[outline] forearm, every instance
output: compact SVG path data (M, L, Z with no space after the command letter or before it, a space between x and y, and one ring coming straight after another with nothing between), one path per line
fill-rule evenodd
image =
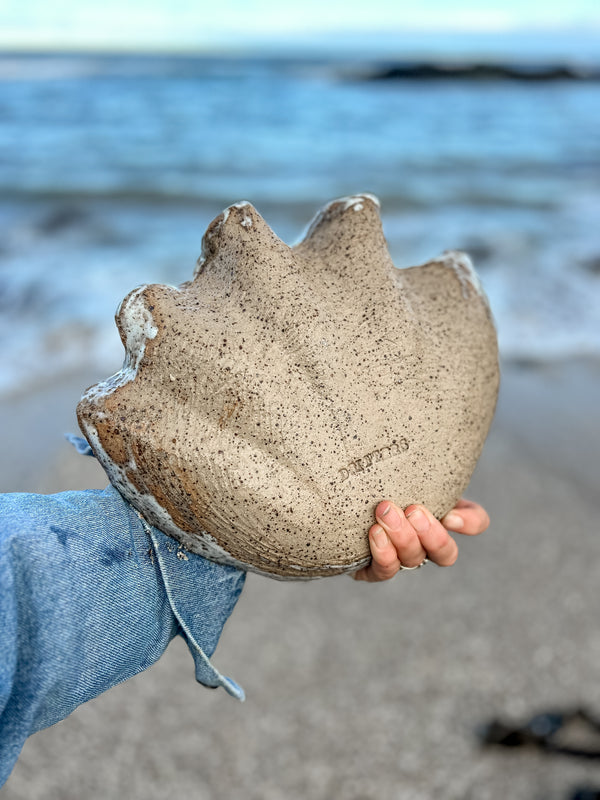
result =
M224 685L233 695L241 693L212 667L208 659L216 645L224 623L233 608L243 585L244 574L189 554L178 558L178 544L143 523L133 508L111 486L103 492L69 492L51 496L29 495L0 495L0 767L0 786L6 779L27 736L67 716L78 705L147 668L159 658L170 641L183 628L196 662L198 679L208 685Z

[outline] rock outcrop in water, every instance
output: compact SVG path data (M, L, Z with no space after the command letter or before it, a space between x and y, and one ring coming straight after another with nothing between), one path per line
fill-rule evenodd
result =
M534 82L573 81L581 80L596 81L600 79L600 72L596 69L585 67L576 67L566 64L525 64L487 63L450 63L396 63L375 68L364 76L366 80L389 81L401 80L424 81L514 81L530 83Z
M375 198L367 194L333 201L318 214L301 243L291 248L280 240L248 202L232 205L209 225L203 240L203 254L193 279L179 287L144 285L126 296L116 316L126 355L122 371L86 391L78 407L79 424L113 484L152 523L193 551L213 559L281 578L310 578L354 570L369 561L368 532L376 503L389 497L402 506L422 502L441 518L462 494L479 455L493 415L498 387L497 340L488 305L466 255L450 251L422 266L396 270L390 259Z

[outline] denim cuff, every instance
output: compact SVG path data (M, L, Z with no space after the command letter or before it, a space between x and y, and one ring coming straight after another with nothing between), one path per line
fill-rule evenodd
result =
M174 540L147 522L144 518L126 499L121 498L137 516L150 539L163 581L169 603L195 661L196 680L204 685L215 688L221 686L231 695L242 701L245 697L244 690L232 679L221 674L209 660L214 651L223 626L230 615L243 588L246 573L233 567L216 564L186 550ZM75 448L79 454L95 457L93 451L85 438L68 433L64 436Z
M196 681L210 687L223 687L228 693L241 701L245 699L244 689L231 679L221 674L213 665L209 659L216 647L222 628L232 611L243 588L246 573L235 568L216 564L186 550L182 546L155 527L149 525L143 517L136 512L152 542L154 553L158 563L169 603L195 662Z

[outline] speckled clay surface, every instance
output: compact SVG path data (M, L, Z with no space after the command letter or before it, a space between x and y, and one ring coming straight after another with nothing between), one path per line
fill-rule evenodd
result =
M497 338L488 305L466 255L451 251L422 266L396 270L388 254L375 197L361 195L332 202L317 215L302 242L292 248L282 243L248 202L231 206L211 223L203 239L203 252L193 280L178 287L147 285L128 294L117 313L117 324L127 353L122 371L88 390L78 406L79 424L114 485L151 522L197 553L279 578L309 578L350 571L369 561L368 529L374 521L373 509L381 499L390 498L403 507L422 502L439 518L451 508L468 483L492 419L498 387Z

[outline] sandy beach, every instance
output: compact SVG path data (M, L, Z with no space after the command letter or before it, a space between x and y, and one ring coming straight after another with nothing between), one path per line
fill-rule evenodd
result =
M382 585L357 584L344 576L304 584L282 583L251 575L214 657L216 665L243 685L248 699L242 705L221 691L209 691L194 683L192 660L182 640L174 641L161 661L147 672L82 707L63 722L30 738L1 796L2 800L74 800L178 798L276 800L463 800L560 800L579 785L600 785L600 764L522 750L482 749L475 732L494 715L520 723L538 711L581 706L600 713L600 626L598 622L600 475L600 363L584 361L574 363L505 365L497 415L467 495L488 508L493 525L481 538L461 540L459 562L448 570L431 565ZM82 390L99 376L78 373L23 396L3 400L0 418L5 455L0 466L2 491L51 491L105 487L106 478L94 460L78 456L61 435L77 429L73 409Z

